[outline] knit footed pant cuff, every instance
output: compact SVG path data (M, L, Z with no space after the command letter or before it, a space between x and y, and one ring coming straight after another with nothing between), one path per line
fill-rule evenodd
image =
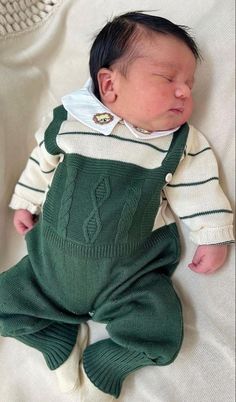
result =
M60 365L66 361L70 354L76 342L78 331L78 325L65 324L55 323L35 333L31 334L17 336L13 337L27 345L36 349L42 352L48 366L52 370L57 369Z
M84 370L92 383L103 392L110 394L117 398L121 391L122 384L127 375L137 369L146 366L157 365L143 353L130 351L123 347L116 344L111 339L105 339L89 346L85 351L83 357Z

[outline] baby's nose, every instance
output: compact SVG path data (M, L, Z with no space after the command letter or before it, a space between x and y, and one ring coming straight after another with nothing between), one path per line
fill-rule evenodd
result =
M189 85L182 84L184 85L180 85L176 88L175 92L175 96L178 98L186 98L190 97L191 93L191 89L187 86Z

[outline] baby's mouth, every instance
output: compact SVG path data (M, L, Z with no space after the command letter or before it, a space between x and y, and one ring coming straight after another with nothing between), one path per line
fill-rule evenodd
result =
M174 108L170 109L170 112L177 114L182 114L184 112L184 108L182 107L176 107L178 108Z

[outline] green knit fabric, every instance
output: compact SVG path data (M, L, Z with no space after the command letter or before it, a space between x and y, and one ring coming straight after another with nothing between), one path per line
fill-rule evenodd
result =
M139 368L149 365L166 365L171 363L176 357L181 346L183 337L183 328L181 304L174 290L170 279L162 273L169 266L171 271L176 264L171 267L170 263L173 258L173 251L169 246L169 262L167 256L155 260L153 253L146 255L146 267L137 271L136 262L127 260L123 262L124 273L129 269L134 274L121 283L116 283L117 286L107 290L103 295L106 299L95 304L92 314L92 320L100 322L108 322L107 327L111 340L100 341L86 349L83 358L86 373L92 382L103 391L118 398L122 383L128 374ZM142 265L142 261L138 260L139 264ZM136 275L134 273L136 267Z
M152 234L153 225L159 207L162 188L166 185L165 179L167 174L175 171L184 150L188 133L188 125L186 124L174 135L168 152L165 156L160 167L153 169L147 169L137 165L107 159L103 160L85 157L78 154L65 154L63 163L58 166L53 184L48 193L43 212L46 232L52 237L66 240L69 248L74 241L83 251L86 256L89 247L91 255L104 255L104 248L109 247L109 256L122 255L121 249L138 249ZM112 247L114 255L111 254Z
M104 392L112 395L117 398L119 397L123 381L130 373L138 369L146 366L155 365L155 363L143 353L135 352L130 351L116 344L109 339L107 339L96 343L88 347L83 355L84 359L84 368L87 375L96 387L97 387Z
M92 158L77 154L66 154L62 163L58 165L38 223L26 236L28 255L11 269L0 276L0 333L4 336L12 336L42 352L50 369L58 368L68 357L76 340L78 324L91 318L95 321L106 323L111 340L98 342L88 348L84 354L85 371L93 383L103 391L118 397L124 379L130 372L147 365L162 365L171 363L177 355L182 342L183 330L181 305L169 278L179 262L180 246L176 224L168 224L153 231L153 226L159 209L162 189L166 184L166 175L175 171L183 154L188 134L188 125L184 124L174 135L169 150L163 151L163 159L159 168L149 169L135 164L107 159ZM54 155L62 152L56 141L58 131L68 114L60 107L54 110L54 119L45 132L45 148ZM107 141L104 135L101 141Z
M45 146L48 152L53 155L59 154L61 151L56 142L56 137L59 131L61 125L67 118L67 112L64 108L63 106L57 106L53 111L53 119L51 123L49 125L45 132Z
M75 344L78 332L78 325L71 325L67 324L55 323L42 330L32 334L17 336L15 338L20 341L27 345L36 349L42 353L48 366L52 370L57 369L69 356Z

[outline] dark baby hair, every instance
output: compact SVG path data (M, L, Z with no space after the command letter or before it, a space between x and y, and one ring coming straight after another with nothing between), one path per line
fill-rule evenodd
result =
M147 34L154 32L167 35L172 35L185 43L192 52L197 61L201 57L197 45L188 32L188 27L180 25L177 25L166 19L158 16L150 15L135 11L137 12L129 12L116 17L105 25L96 37L90 51L90 58L89 62L90 74L93 82L95 95L100 99L99 88L97 77L98 71L103 67L108 68L128 53L128 57L122 67L123 74L125 74L128 63L135 58L135 53L132 54L132 49L136 42L137 37L144 32Z

